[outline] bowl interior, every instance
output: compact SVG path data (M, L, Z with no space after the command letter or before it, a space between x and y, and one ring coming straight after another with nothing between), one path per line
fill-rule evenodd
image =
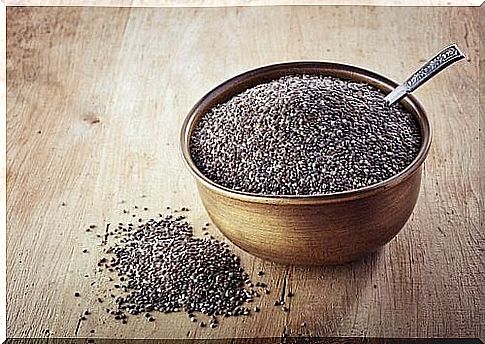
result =
M414 115L420 129L421 137L421 147L416 157L408 167L399 173L388 179L372 185L357 189L348 191L318 195L260 195L232 190L216 183L207 178L197 167L191 157L189 144L192 133L200 118L215 105L226 102L234 96L246 90L259 84L268 82L286 75L303 74L309 74L326 75L359 82L364 82L372 85L386 93L390 92L399 84L374 72L354 66L329 62L290 62L263 67L246 72L228 80L213 89L194 105L184 121L181 132L181 146L183 157L190 170L198 182L227 196L254 202L273 203L278 203L283 200L291 199L298 202L332 201L345 200L349 198L358 198L380 190L389 188L403 181L415 172L425 160L431 143L431 127L423 107L413 96L409 95L403 98L400 103L407 111Z

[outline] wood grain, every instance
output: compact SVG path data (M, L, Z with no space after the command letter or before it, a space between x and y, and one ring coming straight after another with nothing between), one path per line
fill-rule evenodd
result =
M310 6L325 5L351 5L374 6L479 6L484 2L481 0L342 0L338 1L334 0L48 0L5 0L7 6L91 6L138 7L206 7L235 6L277 6L306 5Z
M483 252L484 236L479 224L479 34L479 8L303 7L262 8L158 8L7 8L7 336L12 337L61 337L84 336L134 338L203 338L279 336L283 333L338 336L355 335L401 337L450 336L483 336ZM183 118L194 103L213 86L245 70L272 63L291 60L329 60L358 65L402 81L428 57L451 42L456 42L469 58L436 77L416 92L434 125L434 141L424 168L422 189L413 216L398 236L378 253L350 265L322 268L286 267L256 259L234 247L252 276L262 268L272 293L261 299L262 312L253 317L224 319L217 330L195 328L183 314L160 315L153 324L138 318L123 326L109 317L95 298L104 290L103 276L94 270L99 250L95 233L84 232L89 223L98 224L101 233L106 222L124 220L121 210L130 205L148 206L152 215L167 205L191 207L190 218L197 228L208 219L197 196L196 185L180 159L178 136ZM296 292L289 302L289 314L272 305L283 289ZM80 323L80 314L89 307L93 314ZM75 291L82 293L80 299L73 296Z
M332 0L51 0L47 2L44 0L5 0L6 6L87 6L144 7L209 7L232 6L274 6L297 5L357 5L392 6L479 6L484 2L481 0L338 0L340 1Z

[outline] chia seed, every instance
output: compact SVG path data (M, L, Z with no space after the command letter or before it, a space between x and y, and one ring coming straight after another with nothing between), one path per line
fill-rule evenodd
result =
M328 76L308 75L293 75L283 77L251 88L223 103L215 106L202 116L194 129L190 142L191 155L198 169L211 180L229 189L256 194L273 195L309 195L335 193L362 188L385 180L397 174L409 166L418 153L421 143L419 127L414 117L399 104L388 106L384 103L385 94L370 84L355 82Z
M127 314L144 314L149 321L155 321L152 311L167 313L185 311L189 316L190 321L197 322L194 312L199 312L206 315L249 315L249 308L242 306L246 302L252 301L256 292L244 282L249 281L249 276L240 265L240 259L229 250L226 244L214 239L200 238L193 236L193 226L182 216L163 216L146 220L135 227L131 224L118 223L122 230L119 237L115 237L105 252L110 254L99 258L98 264L109 266L108 270L117 275L120 282L113 280L110 276L111 285L118 294L110 294L119 311L111 311L117 320L125 319ZM218 324L217 318L213 317L210 324Z

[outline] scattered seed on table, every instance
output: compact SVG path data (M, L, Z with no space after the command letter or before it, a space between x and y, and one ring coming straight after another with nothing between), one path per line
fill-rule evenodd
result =
M87 249L83 249L82 251L83 253L87 253L89 251Z
M194 237L192 225L185 220L185 216L173 216L169 214L153 219L141 220L138 225L119 223L121 229L104 252L110 256L100 257L98 263L108 271L117 274L122 284L116 282L111 286L124 293L116 296L108 291L107 295L113 298L118 310L123 310L128 314L146 314L148 321L154 321L151 311L155 310L164 313L184 311L188 313L191 321L198 322L193 312L198 312L211 316L232 316L249 315L250 309L242 305L246 302L251 302L257 294L248 275L240 265L240 259L229 250L229 245L221 241ZM126 315L117 310L107 310L117 320L125 319ZM209 324L218 324L217 318L213 317ZM111 274L107 278L112 281Z
M189 145L191 156L199 170L207 177L218 184L233 190L266 195L306 195L325 194L353 190L374 184L392 177L406 168L417 155L421 145L421 135L416 119L399 104L387 106L384 101L385 93L370 84L351 81L328 76L312 75L289 75L253 87L212 108L200 118L191 136Z
M287 297L293 297L294 295L294 293L290 291L289 293L288 291Z
M80 297L80 293L79 292L75 292L74 295L76 297Z
M288 312L289 310L290 309L286 306L283 306L282 309L284 312Z
M88 319L84 316L82 316L81 315L80 320L84 321Z
M206 326L205 322L200 322L199 325L201 327L206 327Z
M258 274L259 276L263 276L264 275L264 271L259 271Z
M88 227L91 229L97 228L96 227L96 225L92 224Z

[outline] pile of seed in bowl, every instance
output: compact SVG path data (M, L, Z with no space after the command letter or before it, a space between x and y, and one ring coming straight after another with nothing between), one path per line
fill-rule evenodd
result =
M265 195L310 195L334 193L362 188L385 180L404 170L417 156L421 143L420 130L414 117L399 104L388 106L384 103L385 94L371 84L354 82L329 76L309 75L290 75L251 88L214 107L201 117L192 134L190 141L191 156L199 170L207 177L220 185L234 190Z
M209 232L209 222L202 228L203 236L197 238L193 234L193 227L186 219L187 208L183 207L170 213L160 214L156 218L145 219L133 214L133 222L120 222L116 225L107 224L104 234L96 234L102 239L103 253L97 264L97 270L108 274L111 287L107 296L114 300L114 305L105 309L117 320L127 324L129 316L145 316L148 321L155 321L157 312L169 313L176 312L186 312L192 322L198 323L200 327L217 327L219 322L217 316L235 316L246 315L261 310L256 306L250 307L250 303L263 294L270 294L266 283L260 282L253 284L249 276L241 266L239 257L229 250L229 245L214 238ZM202 314L211 317L209 321L198 319L196 314ZM87 229L88 233L97 230L98 226L92 225ZM98 301L102 304L107 299L100 297ZM122 211L129 216L129 210ZM90 253L85 248L82 253Z

